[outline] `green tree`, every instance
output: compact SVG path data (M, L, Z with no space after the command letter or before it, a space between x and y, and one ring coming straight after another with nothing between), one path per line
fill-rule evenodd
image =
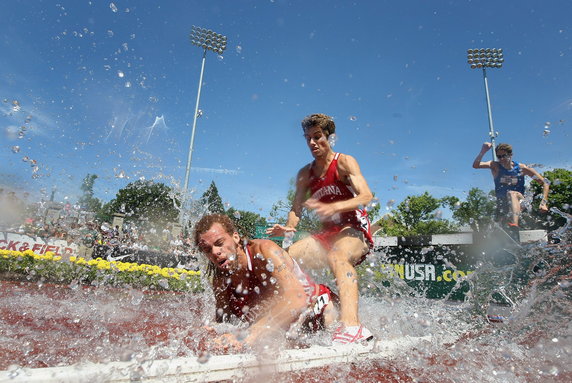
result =
M280 200L273 204L270 214L270 217L277 222L286 223L288 214L291 210L295 194L295 182L293 177L290 181L290 186L285 200ZM300 220L296 229L300 232L317 232L321 227L321 222L317 216L317 215L307 209L302 209ZM308 194L306 198L310 198Z
M179 198L171 188L162 183L156 183L152 181L143 181L139 180L128 184L125 188L119 190L114 199L104 205L103 209L105 221L110 221L114 213L124 213L126 222L148 222L155 226L159 227L171 222L176 221L179 215L179 211L177 208L180 204Z
M225 212L232 220L236 224L237 230L241 237L248 238L254 238L256 233L256 226L259 225L266 226L267 222L265 218L256 213L241 210L237 210L231 207Z
M544 172L543 176L550 181L550 190L548 198L548 206L557 208L561 211L570 214L572 213L572 171L560 168ZM533 208L531 214L537 219L546 221L546 215L541 215L538 211L538 206L542 197L542 185L537 182L532 182L531 186L533 194ZM556 213L551 213L549 217L550 226L548 230L553 230L562 225L566 222L565 218Z
M368 217L371 223L375 222L379 217L380 213L381 207L379 200L375 195L375 193L371 193L373 194L373 198L371 202L366 206L366 210L368 215Z
M391 215L387 215L375 224L380 226L382 234L394 236L402 236L425 235L451 233L455 231L457 227L447 220L440 218L438 208L446 205L448 196L439 200L426 192L421 195L409 196L393 210Z
M466 200L462 202L456 197L447 197L443 198L445 204L449 206L453 212L453 217L460 225L469 225L474 232L482 232L494 222L496 206L496 200L492 195L488 195L479 188L473 188L469 190Z
M83 193L82 195L78 200L78 202L82 208L88 211L94 212L98 213L102 206L102 201L94 197L94 190L93 192L94 183L98 176L94 174L87 174L84 178L81 186L80 187Z
M219 194L218 189L214 181L212 181L209 187L203 194L199 200L202 205L205 206L208 214L224 214L225 211L222 200Z

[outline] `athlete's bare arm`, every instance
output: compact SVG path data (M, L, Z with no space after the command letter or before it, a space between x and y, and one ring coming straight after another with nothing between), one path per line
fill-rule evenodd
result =
M492 148L492 144L488 142L484 142L482 146L480 151L474 160L472 167L476 169L483 168L490 168L493 161L482 161L483 156Z
M481 150L474 160L473 165L472 163L473 168L478 169L490 169L494 178L496 175L498 170L497 167L497 163L493 161L482 161L483 156L492 148L492 143L488 142L484 142L482 146Z
M547 205L549 190L549 184L544 177L533 168L528 166L524 164L519 164L524 174L532 178L538 182L543 185L543 197L541 201L539 206L539 210L543 212L548 212L548 205Z
M283 236L286 232L295 231L295 228L299 223L304 202L306 198L310 174L310 164L308 164L299 171L296 178L296 188L292 206L287 219L286 225L281 225L277 224L266 230L266 234L273 236Z
M366 206L372 199L373 195L365 179L362 174L356 159L349 155L341 154L338 160L338 173L342 181L351 187L356 195L352 198L347 200L330 203L325 203L312 199L306 201L305 206L315 211L320 217L329 217L337 213L354 210Z
M245 343L251 345L255 343L260 339L278 331L287 329L292 323L296 321L308 305L306 295L302 284L293 271L293 262L290 256L272 241L262 240L256 252L263 254L264 260L257 257L253 260L254 271L261 277L262 273L266 274L266 282L273 283L278 294L272 294L269 301L263 303L264 311L249 328L249 335L245 338Z

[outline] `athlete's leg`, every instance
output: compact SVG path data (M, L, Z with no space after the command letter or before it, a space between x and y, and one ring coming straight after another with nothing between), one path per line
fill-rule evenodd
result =
M520 192L514 191L508 191L507 193L510 205L511 210L512 220L511 222L515 225L518 226L519 217L521 212L521 201L524 197Z
M327 328L337 321L339 317L339 310L335 303L331 301L330 302L326 307L323 314L323 325Z
M364 239L363 233L353 228L347 228L341 232L327 256L329 265L336 279L340 301L340 321L346 326L353 326L360 325L358 314L359 291L358 286L358 278L354 267L359 261L369 250L369 248Z
M325 248L314 238L310 236L296 242L289 247L288 251L289 255L297 261L303 270L320 270L328 267L327 252Z

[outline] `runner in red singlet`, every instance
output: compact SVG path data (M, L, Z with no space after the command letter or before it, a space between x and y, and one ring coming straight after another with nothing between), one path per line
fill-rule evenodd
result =
M225 215L215 214L205 216L195 225L194 242L211 263L212 281L216 304L216 322L229 321L234 317L250 324L247 335L244 340L239 340L234 334L225 334L214 340L215 346L225 349L231 348L239 351L244 345L251 346L264 340L273 342L286 331L291 334L298 330L317 330L323 328L334 321L337 314L334 304L328 304L337 298L326 286L317 284L309 278L286 252L270 240L259 240L242 241L229 217Z
M293 244L288 251L293 258L299 260L302 267L320 269L329 266L335 276L340 298L341 307L340 320L342 324L335 332L333 338L334 343L349 343L372 339L372 333L361 325L358 315L358 290L357 275L354 267L362 261L373 245L369 221L363 207L367 205L373 196L356 160L351 156L334 152L331 147L330 140L335 134L335 125L331 117L323 114L313 114L301 121L305 138L314 160L299 171L296 182L296 190L292 208L285 226L275 225L266 231L269 235L280 236L293 231L300 220L301 212L303 207L313 210L317 213L323 224L322 231Z

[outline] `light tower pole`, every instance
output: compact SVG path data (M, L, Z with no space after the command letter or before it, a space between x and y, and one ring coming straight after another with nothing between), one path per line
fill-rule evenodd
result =
M493 161L497 160L495 148L496 150L495 140L498 133L494 130L488 84L486 72L486 68L501 68L504 61L503 50L494 48L481 48L477 49L467 49L467 57L468 63L472 69L482 68L483 74L487 107L489 127L489 134L492 145L492 151Z
M200 75L194 115L190 142L183 189L183 198L185 198L187 192L193 152L194 141L197 119L199 116L199 107L200 97L207 51L210 50L221 55L226 48L227 37L208 29L192 26L192 30L190 34L190 39L192 44L202 48L203 52Z

